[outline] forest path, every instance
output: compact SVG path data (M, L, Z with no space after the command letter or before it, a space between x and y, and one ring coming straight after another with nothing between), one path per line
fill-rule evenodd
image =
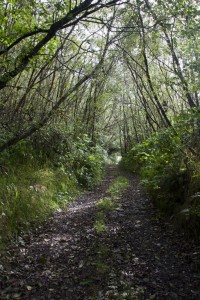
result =
M13 299L42 300L46 299L87 300L156 299L160 300L167 299L200 299L200 262L199 258L200 246L186 241L183 236L175 232L170 224L159 220L150 202L142 191L136 175L125 174L114 167L109 167L107 175L102 184L93 191L84 194L71 204L67 211L58 212L43 225L38 232L28 237L23 238L21 245L12 250L13 257L3 267L0 271L0 282L1 286L0 299ZM96 203L101 198L106 196L106 191L113 180L120 175L126 176L129 180L130 184L118 201L120 206L112 211L105 213L106 225L106 231L98 234L94 227L97 218L98 210Z

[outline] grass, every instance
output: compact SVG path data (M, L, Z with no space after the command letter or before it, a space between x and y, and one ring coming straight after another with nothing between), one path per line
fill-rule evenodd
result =
M128 181L125 177L121 176L118 176L113 182L110 186L106 192L109 196L110 197L105 197L99 200L96 205L98 209L97 217L95 222L94 227L97 233L100 234L105 232L107 228L105 222L105 216L104 216L106 212L110 212L114 210L119 206L117 202L117 200L124 190L128 185Z
M100 199L97 203L97 208L101 210L107 211L111 211L117 208L117 204L112 201L114 200L110 199L112 198L107 197Z
M122 176L118 176L111 185L108 189L107 191L108 195L109 195L113 198L115 198L121 195L124 190L128 185L128 179L126 179L126 178Z
M97 202L96 206L98 210L95 223L94 222L94 226L96 233L102 236L107 232L108 228L106 223L108 214L106 213L111 213L120 206L118 202L119 198L124 190L128 185L128 180L124 177L118 176L111 184L106 192L108 196L101 199ZM100 239L97 246L96 253L96 271L95 273L97 277L105 277L109 275L112 266L110 265L112 258L113 253L109 245L102 244L102 239ZM127 289L121 293L118 290L116 295L114 291L108 291L109 293L111 292L109 299L113 296L112 300L113 299L138 299L136 298L128 298L126 297L132 295L132 289L130 293L129 292L130 288L127 293ZM89 282L94 288L94 284L92 280L87 281L86 284ZM96 294L96 288L94 291L94 300L98 297ZM121 280L120 283L121 285Z
M107 227L106 226L104 221L103 214L102 212L98 212L97 215L97 219L94 225L94 227L97 233L100 234L105 232Z
M0 248L3 249L5 244L18 235L41 223L49 216L51 212L58 208L62 208L78 194L78 189L75 178L73 176L69 176L63 169L55 169L48 167L40 167L33 163L27 163L27 162L21 165L13 165L7 169L7 171L1 174L0 181Z

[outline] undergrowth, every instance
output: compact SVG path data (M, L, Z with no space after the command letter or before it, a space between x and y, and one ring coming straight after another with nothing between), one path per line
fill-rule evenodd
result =
M200 238L200 161L199 157L200 147L200 134L199 129L200 117L198 111L190 111L177 117L175 120L172 128L162 129L140 144L134 146L130 152L124 156L120 164L122 168L139 173L143 184L148 193L151 197L154 204L165 214L172 216L178 226L185 229L186 233L198 239Z
M81 190L85 188L89 189L98 184L102 177L104 170L104 162L103 151L99 146L95 146L86 135L78 139L70 145L70 149L66 145L64 140L59 135L58 142L55 137L55 132L51 131L54 136L54 142L52 145L52 136L45 131L44 133L39 133L30 140L20 142L14 147L2 153L0 157L0 250L8 242L33 227L37 226L42 222L54 211L59 208L64 208L68 203L74 199Z

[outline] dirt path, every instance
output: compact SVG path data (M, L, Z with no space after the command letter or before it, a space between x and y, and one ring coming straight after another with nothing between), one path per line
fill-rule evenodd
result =
M105 196L106 190L114 178L118 176L118 171L111 167L106 178L100 187L83 195L71 205L67 212L57 212L54 217L49 220L40 231L33 235L25 238L21 241L21 246L11 251L13 256L0 270L0 282L1 286L0 299L14 299L41 300L45 299L86 300L99 300L109 299L113 300L130 299L156 299L160 300L167 299L200 299L200 246L184 240L183 236L174 232L172 225L158 221L150 202L141 190L138 180L135 176L128 175L130 185L119 200L120 208L106 214L106 222L107 228L106 232L100 234L95 231L94 226L97 214L97 208L95 204L97 200Z

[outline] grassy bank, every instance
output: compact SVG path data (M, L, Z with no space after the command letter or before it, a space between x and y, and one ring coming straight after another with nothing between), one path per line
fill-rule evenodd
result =
M24 141L8 151L3 152L0 159L0 248L3 248L5 244L14 239L22 233L38 225L46 219L55 209L63 208L76 197L81 190L85 189L90 189L95 185L99 183L104 173L104 154L100 147L92 145L88 137L84 135L84 138L78 140L71 145L70 151L59 151L50 149L51 153L47 152L48 147L39 147L31 141Z
M174 122L173 128L164 129L154 134L143 142L133 147L129 153L122 158L121 167L140 174L143 185L150 196L155 206L159 208L160 212L171 217L179 228L183 228L185 233L197 239L200 239L200 161L199 157L200 149L199 126L199 113L192 111L179 116Z
M79 190L77 181L74 175L66 173L65 169L59 168L55 168L48 166L39 167L34 159L32 162L25 162L24 164L12 165L8 167L2 172L0 180L0 229L1 245L16 237L20 233L29 229L30 228L39 224L47 218L51 212L58 208L64 207L69 202L78 194Z

